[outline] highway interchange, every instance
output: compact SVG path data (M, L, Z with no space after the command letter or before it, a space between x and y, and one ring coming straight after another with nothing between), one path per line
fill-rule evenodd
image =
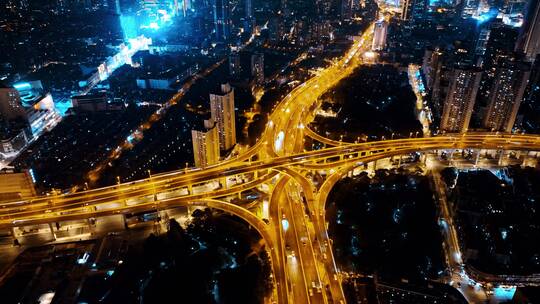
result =
M332 256L331 241L327 235L324 213L326 199L333 185L343 176L355 168L381 159L420 151L473 149L478 150L515 151L540 151L540 136L523 134L483 133L447 134L430 137L385 140L357 143L345 143L323 138L307 128L319 104L319 97L363 63L361 55L370 50L373 31L372 23L361 36L357 38L348 52L342 57L293 90L278 104L270 115L266 130L256 144L236 156L206 168L192 168L154 175L142 180L74 193L40 196L22 200L0 202L0 228L16 227L72 220L81 220L106 216L167 209L179 206L204 206L219 209L238 216L254 227L265 241L271 257L274 277L276 285L274 300L280 303L345 303L340 274ZM227 202L228 197L265 185L270 188L269 215L265 220L244 207ZM318 150L305 151L304 142L307 135L330 147ZM316 171L327 177L321 185L317 185L308 177Z

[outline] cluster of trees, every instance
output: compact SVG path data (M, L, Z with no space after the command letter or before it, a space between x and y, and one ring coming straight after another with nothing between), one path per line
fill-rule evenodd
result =
M121 299L125 304L127 299L142 299L146 303L263 303L265 297L269 296L273 288L270 260L258 233L238 218L207 209L205 210L196 210L190 223L185 230L175 219L169 220L169 228L167 232L159 235L151 234L138 249L133 247L128 258L115 275L119 284L113 287L112 292L108 299Z
M403 277L421 280L427 277L437 277L439 272L444 269L442 250L442 240L437 223L437 214L435 204L427 177L420 175L384 169L376 171L375 177L371 178L365 173L352 178L345 178L337 184L329 195L327 215L329 222L329 232L334 242L335 257L341 267L350 271L365 273L374 273L387 278L399 278Z

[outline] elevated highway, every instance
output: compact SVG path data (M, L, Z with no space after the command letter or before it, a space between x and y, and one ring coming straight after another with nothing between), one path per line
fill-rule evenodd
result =
M234 162L198 170L174 172L160 175L138 181L69 194L40 196L22 200L0 202L0 227L18 226L48 219L60 220L65 217L73 218L71 213L92 214L109 205L121 213L131 212L131 207L126 201L137 199L144 201L149 200L156 205L163 201L160 197L185 201L225 197L260 186L275 176L277 170L297 179L301 176L296 170L313 171L336 169L353 164L360 165L388 157L420 151L427 151L447 149L484 149L504 151L540 151L540 135L524 135L485 133L470 133L423 138L401 139L352 144L345 144L335 147L254 161ZM248 182L227 187L222 184L220 188L207 187L194 193L195 185L203 185L213 181L217 182L237 176L247 176L251 179ZM303 182L304 193L312 193L314 188Z
M310 130L307 126L319 104L321 95L363 64L362 54L370 49L374 26L373 22L352 45L345 55L290 92L275 108L269 119L266 129L256 144L241 153L222 162L205 168L194 168L157 174L142 180L73 193L38 196L27 199L0 202L0 229L72 220L77 220L166 209L181 206L203 206L222 210L240 217L257 230L266 243L270 253L276 286L275 300L281 303L341 303L345 300L337 267L332 256L331 244L326 231L324 215L324 204L333 185L345 174L358 166L389 157L421 151L474 149L485 149L501 151L540 151L540 135L483 133L448 134L434 137L387 140L358 143L344 143L325 138ZM229 203L225 199L266 184L270 188L269 217L267 222L243 207ZM310 151L304 151L304 140L307 135L331 147ZM325 172L326 180L317 188L307 174ZM284 218L291 223L291 229L286 231L281 223ZM95 179L101 172L101 165L90 176ZM298 264L293 265L292 256ZM238 181L229 185L230 180Z

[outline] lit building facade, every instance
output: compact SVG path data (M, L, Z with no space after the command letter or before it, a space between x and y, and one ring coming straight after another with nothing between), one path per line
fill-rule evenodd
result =
M427 9L427 0L403 0L401 3L401 19L404 20L413 20L418 18L422 18L425 13Z
M252 19L253 17L253 4L252 0L245 0L245 17L248 19Z
M224 41L229 39L231 32L232 21L230 17L230 9L229 0L213 0L214 27L215 35L216 39L220 41Z
M214 126L209 129L201 130L191 130L192 138L193 150L195 166L198 167L205 167L217 163L219 160L219 137L217 128L218 127Z
M264 73L264 55L262 54L252 54L251 59L251 73L253 77L254 77L257 84L261 84L264 83L265 78Z
M480 83L482 72L475 69L470 69L455 68L451 79L447 96L445 102L441 121L440 130L448 132L466 132L470 122L476 98Z
M228 84L221 84L221 94L210 94L210 100L211 118L216 124L219 136L219 143L221 150L228 150L233 147L236 143L235 115L234 96L234 89Z
M517 51L525 53L526 58L532 61L540 52L540 1L536 0L531 0L529 2L524 23L521 30L516 47Z
M229 62L228 60L229 66L229 74L234 77L240 75L242 71L241 65L241 61L240 54L238 53L233 53L229 55Z
M465 0L460 4L462 5L462 9L461 16L464 18L466 18L474 16L477 14L480 4L480 0Z
M506 61L497 69L495 81L490 92L489 102L486 114L482 125L489 130L509 132L512 131L517 115L527 84L530 74L530 66L522 62Z
M388 24L386 21L382 20L375 23L374 34L373 42L372 46L372 50L377 51L383 50L386 46L387 33L388 29Z

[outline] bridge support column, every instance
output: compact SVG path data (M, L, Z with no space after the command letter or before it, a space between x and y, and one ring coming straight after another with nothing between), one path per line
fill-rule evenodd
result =
M219 183L221 184L224 189L227 189L227 181L226 177L222 177L224 178L219 179ZM242 176L239 177L242 178Z
M52 223L48 223L48 224L50 231L51 234L54 241L56 241L56 235L55 235Z
M189 195L193 194L193 186L190 182L190 184L188 184L187 188L188 192L188 196Z
M373 171L375 172L377 169L377 160L373 161Z
M86 220L89 228L90 233L93 234L94 229L92 228L94 228L92 222L90 218L89 218Z
M254 179L258 179L258 171L254 171Z
M503 163L504 157L504 152L506 151L502 150L501 150L499 155L498 164L500 167Z
M122 214L122 222L123 220L124 229L127 229L125 230L129 229L128 222L127 224L127 219L125 214Z
M515 153L516 159L518 159L519 160L521 156L521 151L517 150L519 151L516 151L516 155Z
M397 167L399 168L401 166L403 155L400 155L399 157L398 166Z
M15 229L17 227L12 227L11 230L11 235L14 242L17 240L17 235Z
M478 150L476 154L475 160L475 164L473 165L477 166L478 164L481 152L481 150Z

